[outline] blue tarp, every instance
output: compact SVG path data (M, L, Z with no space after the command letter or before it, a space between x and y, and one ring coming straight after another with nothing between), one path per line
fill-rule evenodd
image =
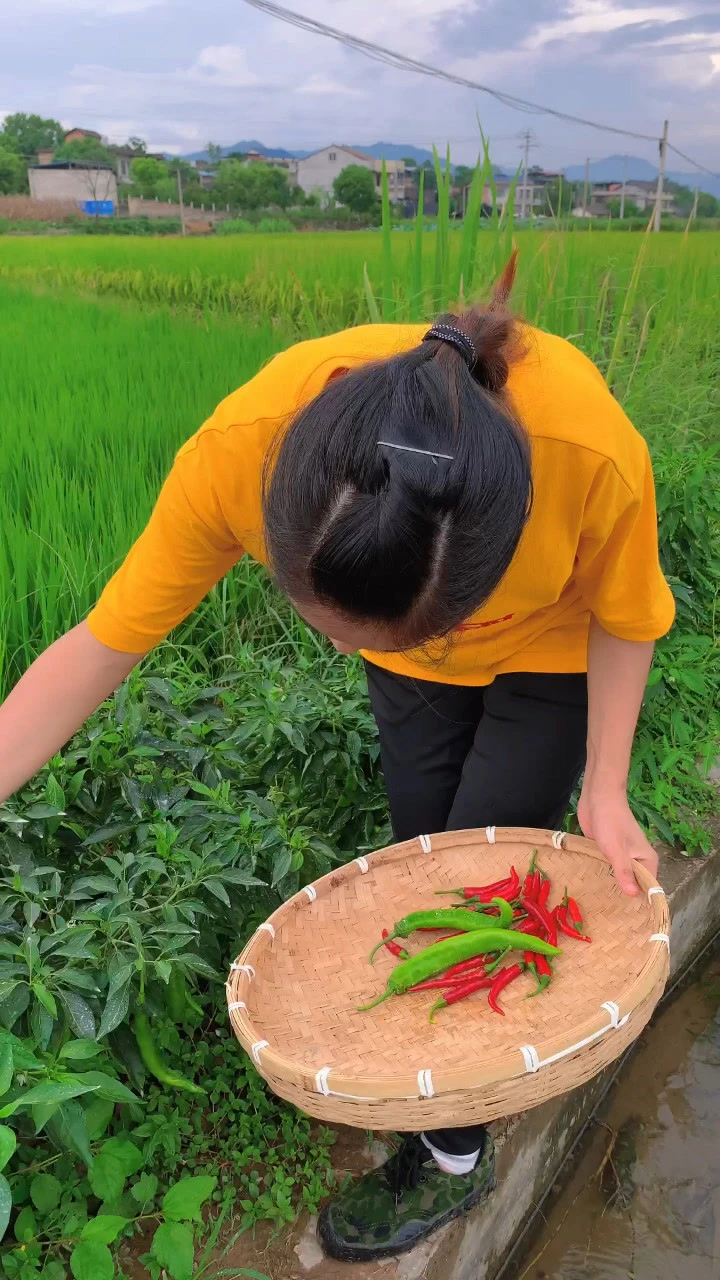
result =
M80 208L87 214L93 216L113 216L115 211L113 200L105 200L97 201L89 200L80 202Z

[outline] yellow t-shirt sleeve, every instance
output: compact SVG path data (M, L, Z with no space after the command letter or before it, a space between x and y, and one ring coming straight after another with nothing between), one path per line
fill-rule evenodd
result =
M227 524L214 485L212 459L213 433L200 432L180 451L162 489L150 521L109 583L86 621L92 633L101 643L121 652L144 653L158 643L195 608L197 604L244 553Z
M606 461L598 472L587 503L578 549L574 576L587 607L609 633L623 639L645 641L658 639L671 628L675 612L674 599L659 562L656 505L651 463L646 444L638 434L632 476L629 481L622 477L612 462Z

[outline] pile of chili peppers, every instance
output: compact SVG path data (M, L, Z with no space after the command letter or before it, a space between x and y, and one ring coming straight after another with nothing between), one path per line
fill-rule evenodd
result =
M390 976L386 992L371 1003L375 1004L393 994L432 990L441 992L430 1012L431 1023L437 1011L460 1001L480 990L488 990L488 1005L495 1013L505 1016L498 999L503 991L527 971L535 978L536 986L529 996L537 996L549 986L553 976L552 960L560 953L557 946L559 934L584 942L592 941L584 931L583 915L577 901L566 892L554 908L550 904L552 889L550 878L538 867L536 850L522 882L514 866L505 879L484 886L464 886L449 892L461 899L463 904L446 910L416 912L397 922L390 934L386 928L370 957L383 945L402 962ZM415 930L443 931L443 937L412 957L395 939L406 938ZM507 965L502 963L512 950L521 950L524 937L523 961Z

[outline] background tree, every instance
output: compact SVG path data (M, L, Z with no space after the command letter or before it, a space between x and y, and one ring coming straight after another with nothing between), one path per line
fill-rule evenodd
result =
M208 164L212 166L218 166L221 162L223 158L223 150L221 146L212 142L208 142L206 149L208 154Z
M563 215L571 212L576 205L578 197L576 184L564 180L554 179L544 187L544 198L543 211L553 216Z
M7 116L0 131L0 146L30 160L40 149L54 148L63 142L64 130L60 122L51 118L44 118L37 114L28 114L20 112Z
M76 139L61 143L56 149L54 159L58 161L66 161L75 160L87 162L95 161L114 165L115 157L108 147L103 144L100 139L86 137L80 139Z
M146 153L147 147L145 140L137 136L134 135L129 137L127 145L130 149L141 155Z
M227 204L248 211L274 206L285 208L291 203L292 194L286 169L272 167L262 162L244 164L237 160L226 159L219 164L213 190L218 203Z
M623 218L632 218L642 216L643 212L636 203L631 200L626 198L624 203ZM620 218L621 199L618 197L612 199L607 202L607 208L613 218Z
M667 189L673 193L673 202L679 214L685 217L689 216L695 204L695 191L690 187L669 181L666 185ZM720 215L720 201L707 192L698 191L697 215L701 217L716 217Z
M333 190L337 200L355 213L360 214L373 211L377 205L378 199L375 182L374 172L363 166L354 164L345 167L335 178L333 184Z
M166 163L151 157L142 156L132 160L130 170L133 193L147 199L154 199L158 193L157 189L159 184L169 178L169 171Z
M27 164L20 155L0 145L0 194L18 194L27 192Z

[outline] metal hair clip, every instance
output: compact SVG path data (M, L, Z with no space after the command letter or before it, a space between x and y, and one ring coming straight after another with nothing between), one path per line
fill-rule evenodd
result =
M436 460L441 459L450 461L454 460L454 455L449 455L437 451L421 449L409 446L378 440L377 445L401 451L404 451L431 457Z

